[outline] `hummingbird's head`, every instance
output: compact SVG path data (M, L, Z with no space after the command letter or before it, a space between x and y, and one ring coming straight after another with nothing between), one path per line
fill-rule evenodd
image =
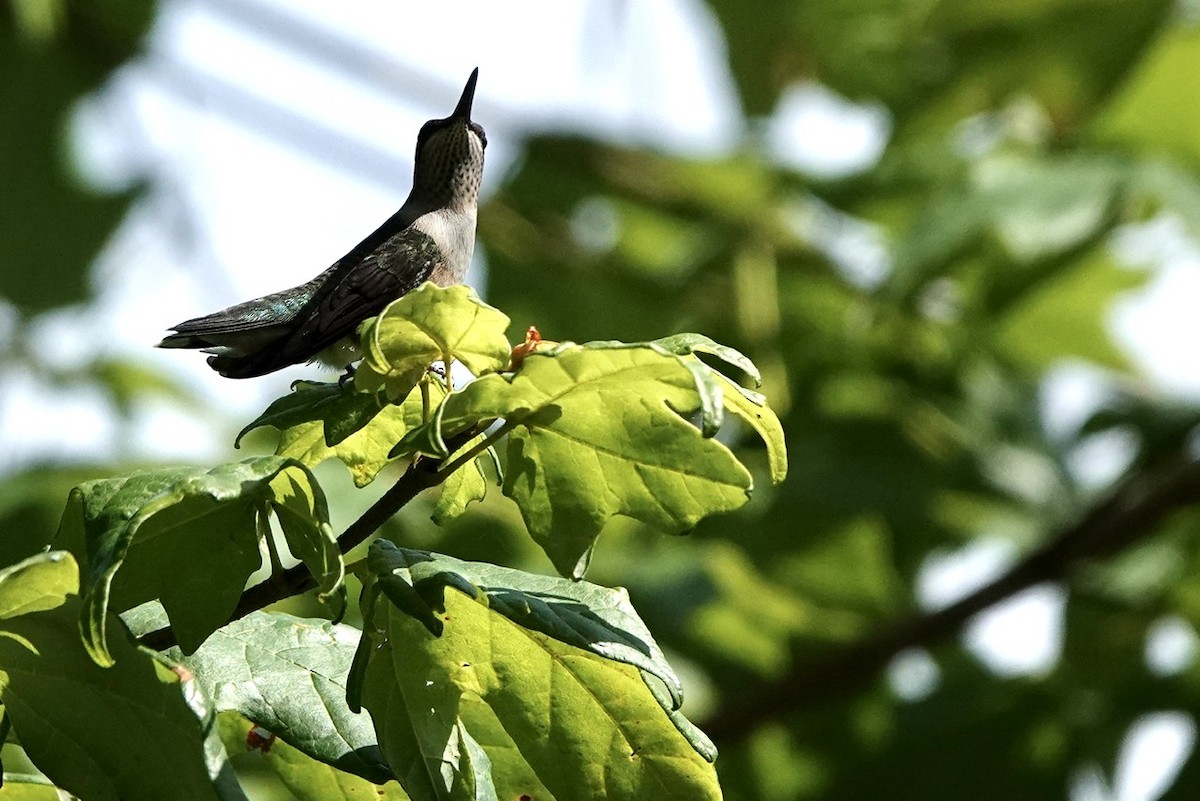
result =
M431 120L425 123L418 134L414 164L413 196L423 198L432 208L449 207L465 210L474 207L482 175L487 137L482 127L469 119L478 75L477 67L472 73L452 114L448 118Z

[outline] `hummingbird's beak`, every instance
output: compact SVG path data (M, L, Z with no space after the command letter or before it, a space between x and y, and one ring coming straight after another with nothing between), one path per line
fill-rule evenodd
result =
M471 111L478 75L478 68L475 68L471 74L455 109L451 116L451 119L461 119L470 122Z

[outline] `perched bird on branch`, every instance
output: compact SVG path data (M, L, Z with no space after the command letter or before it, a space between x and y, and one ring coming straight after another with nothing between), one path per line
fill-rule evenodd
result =
M417 136L412 190L401 208L375 231L326 270L305 284L176 324L157 347L204 349L211 367L226 378L258 377L293 364L321 359L340 367L352 359L350 345L358 325L365 319L379 314L386 305L429 280L446 287L463 281L472 256L477 220L477 197L483 170L486 134L470 117L479 69L473 71L451 116L426 122Z

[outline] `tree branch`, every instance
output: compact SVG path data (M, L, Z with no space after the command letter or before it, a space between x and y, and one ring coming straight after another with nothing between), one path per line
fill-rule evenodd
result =
M1186 455L1176 455L1166 462L1128 474L1107 498L996 579L952 605L936 611L899 620L864 639L805 664L797 664L787 675L727 698L702 727L717 743L738 741L765 722L777 720L859 690L870 684L895 655L908 648L933 646L955 635L974 615L1003 600L1040 583L1062 579L1082 563L1107 558L1155 532L1169 514L1184 507L1200 504L1200 460Z

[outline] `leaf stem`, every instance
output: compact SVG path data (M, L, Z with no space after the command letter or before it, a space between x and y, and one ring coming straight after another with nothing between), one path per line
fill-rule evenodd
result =
M514 421L506 420L498 428L448 464L443 464L436 473L443 478L476 458L509 432L518 424ZM451 453L455 450L451 448Z

